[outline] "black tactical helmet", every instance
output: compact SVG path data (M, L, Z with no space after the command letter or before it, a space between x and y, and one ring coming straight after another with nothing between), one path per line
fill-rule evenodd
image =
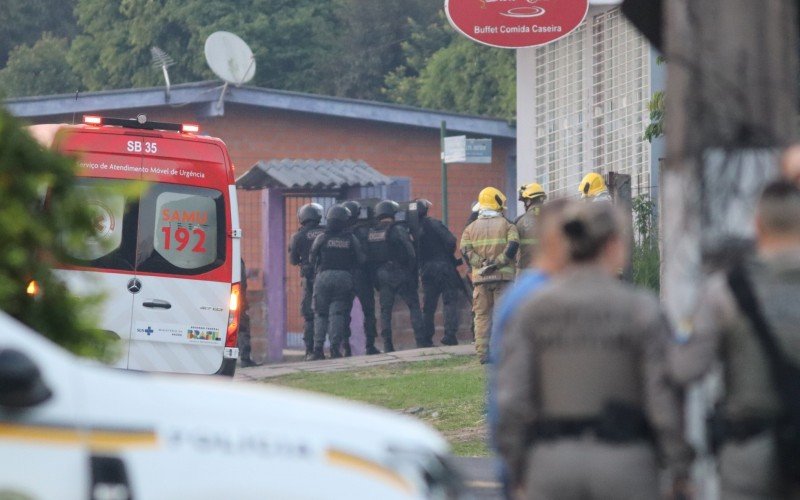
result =
M358 219L360 215L361 207L360 203L354 200L349 200L342 203L342 206L346 208L350 211L350 222L355 223Z
M425 199L416 199L416 203L419 216L422 217L427 216L428 211L432 204L429 200Z
M385 217L393 218L399 209L399 205L395 201L389 200L384 200L375 205L375 215L376 219L386 218Z
M316 203L310 203L302 206L298 211L298 220L301 225L311 221L318 223L321 221L323 214L323 207Z
M327 211L327 227L334 231L342 229L346 226L350 216L350 211L345 207L341 205L334 205Z

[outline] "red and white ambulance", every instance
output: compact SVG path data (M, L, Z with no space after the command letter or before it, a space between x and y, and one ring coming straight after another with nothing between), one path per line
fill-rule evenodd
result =
M71 252L76 261L61 267L59 274L74 292L81 295L104 294L101 327L120 340L120 355L114 366L133 370L201 374L233 374L238 356L237 341L239 318L241 264L239 219L233 167L225 145L220 139L198 135L198 126L151 122L143 114L132 120L85 116L83 125L34 125L28 129L41 143L67 154L76 155L80 168L79 188L96 215L97 240Z

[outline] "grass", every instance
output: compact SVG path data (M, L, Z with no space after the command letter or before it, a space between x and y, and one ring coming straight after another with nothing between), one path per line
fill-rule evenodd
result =
M444 434L451 444L456 455L467 456L488 456L485 427L485 371L474 356L458 356L447 359L385 365L344 372L294 374L270 379L269 383L298 388L368 403L411 414L427 422Z

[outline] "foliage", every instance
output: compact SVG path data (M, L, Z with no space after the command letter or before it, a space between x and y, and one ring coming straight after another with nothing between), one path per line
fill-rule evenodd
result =
M660 264L659 241L658 220L656 210L656 205L648 195L639 195L632 200L632 204L634 219L635 241L632 258L634 282L639 285L660 292Z
M650 142L664 134L664 129L665 95L663 91L656 91L653 95L648 104L650 123L647 127L644 134L644 139Z
M385 93L392 102L472 114L493 116L514 120L516 108L516 79L514 51L485 47L456 34L441 14L437 21L426 26L412 25L413 30L409 41L403 44L405 63L387 75Z
M665 103L665 95L664 91L658 91L653 94L648 104L650 123L647 127L644 134L644 139L652 143L654 139L658 138L664 134ZM659 65L666 63L664 56L658 56L655 63Z
M461 455L484 456L488 454L485 437L484 401L485 371L474 356L458 356L449 359L379 366L345 372L327 373L303 373L268 379L272 383L299 388L369 403L412 414L426 421L440 431L449 439L455 453Z
M31 95L40 95L64 93L74 91L79 87L79 81L66 59L68 51L68 41L64 38L57 38L46 32L32 47L25 45L18 46L11 51L6 67L0 70L0 87L7 97Z
M52 33L54 38L69 38L74 35L77 29L73 13L76 0L5 0L0 3L0 68L5 64L9 55L13 48L22 45L32 45L47 32Z
M107 335L94 327L88 309L96 299L78 299L72 296L55 276L49 265L53 260L67 260L60 243L64 239L74 245L94 235L92 213L83 200L73 189L75 178L76 165L74 161L44 149L24 130L19 122L5 111L0 110L0 224L4 236L0 241L0 306L7 313L75 353L102 358L112 355ZM33 297L25 291L31 278L40 284L42 292ZM44 187L49 187L49 199L46 205L41 204Z

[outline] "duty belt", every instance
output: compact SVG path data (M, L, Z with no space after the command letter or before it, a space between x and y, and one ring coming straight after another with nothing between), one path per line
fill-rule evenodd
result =
M617 443L625 443L639 441L648 441L652 439L652 433L648 425L643 422L611 422L601 418L594 419L559 419L538 421L534 426L532 441L552 441L567 438L572 438L584 436L592 436L602 441Z

